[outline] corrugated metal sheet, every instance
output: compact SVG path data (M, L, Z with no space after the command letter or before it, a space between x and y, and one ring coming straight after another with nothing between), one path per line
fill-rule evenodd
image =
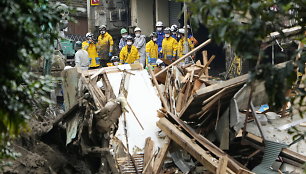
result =
M282 148L287 147L287 145L271 141L265 141L265 144L264 155L261 163L252 170L252 172L254 172L257 174L277 174L278 172L272 170L271 167L273 163L278 157L282 149Z
M179 14L180 15L182 7L182 3L179 2L169 1L169 19L170 27L173 23L174 24L178 25L179 28L180 25L178 21L179 17L180 18Z

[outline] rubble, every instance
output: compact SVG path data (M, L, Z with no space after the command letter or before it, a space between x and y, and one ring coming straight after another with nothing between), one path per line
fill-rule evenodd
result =
M149 67L147 72L140 64L116 66L84 71L74 68L67 69L62 72L65 112L50 120L41 120L40 130L33 132L34 136L25 136L14 144L14 149L22 154L22 159L35 158L41 161L14 162L20 168L35 168L48 173L107 173L201 173L234 174L271 173L291 171L298 172L306 161L306 151L301 146L306 147L304 142L298 142L293 145L290 136L285 134L287 128L301 124L306 121L294 117L294 122L268 109L259 110L267 101L263 82L254 82L253 97L249 98L252 89L247 84L248 74L224 81L209 75L209 66L216 57L207 58L207 51L203 51L203 65L200 61L182 66L181 62L186 56L172 63L163 69ZM196 51L208 44L208 40L186 55L191 55ZM16 172L11 168L5 168L5 173ZM282 68L287 63L283 63L276 66Z

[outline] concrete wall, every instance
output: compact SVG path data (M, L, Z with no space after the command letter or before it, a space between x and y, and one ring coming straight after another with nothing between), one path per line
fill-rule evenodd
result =
M153 25L154 27L153 14L153 8L154 0L131 0L131 25L135 27L137 26L141 28L142 29L142 33L146 35L147 36L154 30Z
M169 25L169 15L168 2L169 4L168 0L156 0L156 22L158 21L162 21L164 25L164 27L168 27Z

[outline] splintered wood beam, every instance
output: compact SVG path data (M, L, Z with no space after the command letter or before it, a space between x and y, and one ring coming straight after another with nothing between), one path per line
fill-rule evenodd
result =
M208 55L206 50L204 51L202 51L203 61L203 65L206 65L208 62L208 56L207 58ZM204 74L208 76L208 69L205 69L204 72Z
M228 165L228 159L226 155L224 156L219 159L219 166L218 166L216 174L222 174L226 173L227 163Z
M152 78L154 84L158 92L160 99L166 110L166 111L170 111L170 109L168 105L168 103L164 97L164 96L161 90L158 85L158 83L155 76L154 75L154 74L150 65L148 65L148 70Z
M196 93L197 96L202 96L209 95L211 93L215 93L220 90L226 87L231 86L237 86L242 84L246 82L249 76L250 75L246 74L241 76L225 81L221 82L208 86L204 88L199 89Z
M208 153L198 145L193 142L193 140L188 137L178 129L169 121L165 118L161 118L157 123L157 126L164 132L174 141L189 153L195 158L210 171L214 173L215 173L218 166L218 163L214 159L212 156L208 155Z
M169 138L167 137L166 136L164 143L165 141L165 143L157 155L157 157L155 159L153 166L153 172L151 173L156 174L160 174L161 169L163 165L165 159L167 155L171 142Z
M169 116L185 131L192 136L193 140L194 139L200 144L213 154L219 158L225 155L227 154L219 148L214 144L201 135L197 133L190 127L184 122L180 119L174 115L170 113L168 113L168 117ZM229 165L228 165L234 172L238 172L240 169L244 168L244 166L229 156L228 155Z
M149 164L151 159L152 159L153 155L154 141L150 138L152 137L148 137L147 139L146 137L144 152L144 166L147 166L146 172L151 173L152 173L152 166Z

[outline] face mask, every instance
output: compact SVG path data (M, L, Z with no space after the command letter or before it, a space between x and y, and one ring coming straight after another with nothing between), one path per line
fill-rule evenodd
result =
M140 36L140 33L136 33L135 36L138 37Z
M106 33L106 31L102 31L99 33L104 34Z
M127 45L132 45L132 42L131 41L127 41Z
M170 37L170 34L165 34L165 37L168 38Z
M92 37L87 37L88 40L92 40Z
M162 31L162 27L157 27L157 31Z
M181 35L178 35L178 38L181 38Z
M128 36L126 35L122 35L123 38L126 38Z
M157 38L154 38L151 40L156 41L157 41Z
M177 33L175 32L173 32L173 35L177 35Z

